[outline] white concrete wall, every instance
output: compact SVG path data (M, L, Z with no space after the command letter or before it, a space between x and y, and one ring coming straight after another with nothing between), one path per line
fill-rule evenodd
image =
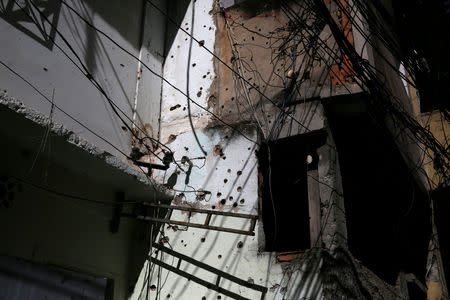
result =
M194 164L188 185L184 184L186 176L182 171L177 177L174 204L200 208L258 215L258 164L255 152L257 145L226 126L207 127L213 117L192 103L192 120L202 148L208 153L204 156L190 128L186 96L164 82L162 97L161 130L161 141L168 142L168 146L175 152L175 159L180 163L182 156L188 156ZM308 294L315 295L320 288L315 271L304 277L305 269L292 270L289 275L283 271L282 266L277 262L276 253L264 252L261 248L262 241L257 239L264 234L261 224L258 220L254 237L202 229L164 226L156 241L165 236L169 239L165 246L199 261L244 280L269 288L265 299L300 299ZM187 91L187 71L190 77L189 91L190 97L206 109L208 91L214 79L214 58L194 41L191 50L191 60L188 68L188 59L190 44L189 36L179 30L168 52L164 70L164 77L183 91ZM156 299L158 293L162 298L181 299L232 299L179 275L154 265L149 286L155 285L156 289L150 289L149 299ZM207 48L214 50L215 26L212 0L192 0L187 10L175 12L184 15L181 25L190 33L192 24L192 4L195 3L194 36L199 40L204 40ZM262 293L223 279L219 286L248 299L260 299ZM183 262L180 269L214 284L217 278L216 274ZM212 218L211 225L226 226L241 229L247 229L250 222L217 216ZM130 299L145 299L146 291L146 274L148 265L144 265L133 295ZM201 214L178 213L174 211L171 219L199 223L203 223L206 216ZM171 163L171 168L165 172L161 171L153 171L157 181L166 183L168 178L178 169ZM153 253L153 257L175 267L178 259L161 253ZM242 132L255 142L258 138L255 128L235 125ZM297 283L307 278L314 288L314 292L299 289ZM196 191L210 191L203 199L196 199ZM220 203L221 199L226 199L225 205ZM187 170L188 164L180 166ZM222 155L215 149L222 149Z

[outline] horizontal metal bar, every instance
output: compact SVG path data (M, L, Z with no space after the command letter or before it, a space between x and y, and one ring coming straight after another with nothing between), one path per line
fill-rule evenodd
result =
M184 261L191 264L215 274L221 277L229 280L240 285L260 292L264 294L267 293L267 287L262 286L251 283L245 280L239 278L223 271L206 264L176 251L166 247L158 243L153 243L153 247L170 255L179 258Z
M138 161L134 161L135 164L139 166L145 167L153 169L163 170L167 170L169 166L163 165L154 164L145 162Z
M162 208L178 210L194 212L201 213L219 215L234 217L239 218L253 219L257 219L259 215L246 214L227 212L211 210L201 209L188 207L180 206L167 205L163 204L158 204L146 202L144 202L141 204L148 206Z
M146 221L150 221L162 223L165 223L173 225L177 225L193 227L198 228L213 230L226 232L239 234L246 235L254 236L256 234L252 231L249 231L237 229L214 226L195 223L186 222L173 220L163 219L158 218L139 215L136 215L127 213L123 213L122 216L134 218Z

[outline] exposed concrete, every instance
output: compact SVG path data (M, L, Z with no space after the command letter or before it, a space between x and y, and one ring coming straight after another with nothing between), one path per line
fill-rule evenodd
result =
M318 243L317 247L324 247L332 252L337 247L346 247L347 241L347 234L345 220L345 211L341 176L340 173L338 156L330 130L328 128L328 135L326 144L319 148L317 152L319 156L318 172L319 174L319 192L322 206L321 215L322 240L317 243L323 242L322 246Z

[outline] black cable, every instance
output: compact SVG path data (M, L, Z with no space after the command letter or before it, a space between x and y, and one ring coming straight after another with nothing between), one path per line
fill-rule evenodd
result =
M190 72L191 64L192 48L193 40L192 38L190 39L189 46L186 76L186 96L187 100L188 116L191 129L198 146L202 152L206 157L207 153L203 148L199 140L197 135L193 124L191 111L190 90ZM193 36L195 17L195 1L191 3L192 7L191 26L191 38L192 36Z
M148 65L133 54L124 48L105 33L101 30L97 28L72 8L70 9L82 20L90 27L99 33L123 51L132 57L139 62L149 71L154 75L162 80L176 90L189 99L193 103L200 108L212 116L221 123L226 126L232 129L238 133L251 142L256 143L256 142L248 137L239 130L221 119L221 118L201 105L191 98L187 97L186 93L166 79L165 77L152 70ZM65 3L64 0L59 0L69 8L71 7Z

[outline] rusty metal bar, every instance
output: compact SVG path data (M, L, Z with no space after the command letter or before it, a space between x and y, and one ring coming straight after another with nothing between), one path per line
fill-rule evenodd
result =
M206 225L202 224L186 222L173 220L163 219L158 218L139 215L136 215L127 213L123 213L122 216L134 218L141 220L148 221L171 224L172 225L178 225L198 228L207 229L226 232L247 235L253 236L256 234L252 231L250 231L230 228L215 226Z
M253 232L255 228L256 224L256 219L252 219L250 225L250 229L248 230Z
M169 209L186 211L193 212L209 214L228 216L233 217L240 218L253 219L257 219L259 215L246 214L227 212L210 210L193 208L192 207L176 206L161 204L152 203L146 202L141 203L146 206L162 208Z
M184 271L178 269L166 263L154 258L152 258L152 263L164 268L186 278L190 280L206 287L209 289L215 290L217 292L237 300L251 300L247 298L245 298L235 293L215 285L214 284L195 276L191 275L191 274Z
M211 218L212 215L210 214L208 214L205 220L205 221L204 225L208 226L210 222Z
M218 269L211 266L200 261L193 259L193 258L166 247L159 243L154 243L153 247L163 252L193 265L197 267L208 271L217 275L218 277L216 282L220 281L221 278L224 278L237 284L263 293L261 299L263 299L268 290L267 287L248 282L248 281L237 277ZM207 282L206 287L213 289L214 284ZM224 290L223 289L217 286L217 288ZM152 258L152 262L155 260ZM193 276L190 273L189 276ZM234 298L237 299L242 299L240 298ZM171 266L174 270L175 268Z

